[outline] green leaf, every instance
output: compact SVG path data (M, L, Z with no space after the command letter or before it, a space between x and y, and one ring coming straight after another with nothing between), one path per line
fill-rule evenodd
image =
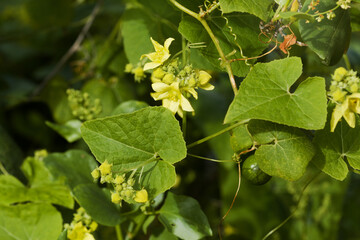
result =
M64 229L61 233L57 239L58 240L68 240L67 237L67 229Z
M68 208L72 208L74 204L74 201L69 189L61 180L54 181L53 177L48 169L47 169L42 160L33 157L29 157L25 159L25 160L21 168L25 175L31 188L24 188L22 193L26 199L19 199L19 201L43 202L47 202L56 204L64 206ZM19 190L21 189L15 189L13 191Z
M121 172L137 168L153 161L159 157L165 161L172 164L184 159L186 155L186 148L178 122L170 111L162 107L148 107L132 113L119 115L85 122L81 128L83 138L98 161L102 162L106 160L110 163L113 163L113 170Z
M26 196L27 194L27 189L18 179L11 175L0 175L0 193L1 197L0 199L0 203L5 205L9 205L13 203L28 201L31 200Z
M165 229L166 230L164 230L157 235L153 234L151 235L149 240L177 240L178 238L170 232Z
M74 188L73 192L75 196L79 203L86 211L97 223L107 226L115 226L121 223L122 219L121 214L116 205L111 202L110 197L110 192L106 193L100 188L94 184L80 184Z
M228 57L230 59L238 59L243 58L240 52L238 45L241 46L244 56L251 57L257 56L266 48L268 44L265 44L258 39L260 31L258 27L260 22L259 19L252 15L246 14L235 13L230 15L225 15L229 22L228 26L226 26L226 20L220 16L216 16L209 18L208 23L213 32L217 38L222 49L225 55L229 54L236 50L236 53ZM179 31L186 39L192 43L204 42L207 48L200 48L199 50L193 49L191 51L200 51L201 55L207 59L214 67L217 71L222 71L224 70L220 67L219 54L209 35L205 30L201 23L192 17L184 17L179 26ZM250 68L244 61L234 61L231 66L234 74L239 77L244 76L247 74ZM232 34L230 33L229 26L232 30ZM234 33L236 36L236 42L234 39Z
M344 180L346 177L349 170L346 160L350 166L355 169L360 170L360 121L358 115L356 118L356 127L351 129L344 119L339 122L334 132L330 132L330 121L333 109L333 106L329 107L328 121L324 129L316 132L314 140L313 140L318 149L313 161L315 165L325 173L338 180Z
M49 204L43 204L28 203L26 204L20 204L12 206L0 206L0 239L4 240L25 239L31 239L44 240L57 239L62 230L62 220L61 215L54 207Z
M116 115L126 113L130 113L140 109L150 106L145 102L133 100L129 100L129 101L124 102L119 105L115 108L111 114L112 115Z
M267 21L269 14L271 11L271 6L274 2L271 0L260 0L262 1L256 0L222 0L218 1L220 2L221 9L224 13L237 12L245 12L250 13L256 16L265 21Z
M48 126L54 130L58 133L69 142L71 143L81 139L81 130L80 132L81 121L77 120L70 120L63 124L58 124L47 121L45 122L47 126Z
M175 184L176 180L176 176L175 167L167 162L159 160L159 161L152 162L144 166L144 169L141 175L141 186L145 188L149 194L149 199L153 199L159 194L171 188Z
M255 152L255 157L261 170L272 176L276 176L292 181L298 180L305 172L307 166L315 153L315 149L306 135L299 129L273 123L259 120L253 120L249 123L248 128L254 139L260 146Z
M319 77L314 77L308 78L299 84L295 92L291 92L291 87L300 76L302 72L301 58L292 57L267 63L257 63L239 87L239 91L234 100L231 104L225 118L225 123L250 119L258 119L265 120L296 127L307 129L323 129L326 119L326 101L325 82L323 78Z
M176 195L170 192L169 192L163 206L159 211L160 214L159 217L160 222L165 226L167 230L180 238L188 240L199 239L208 236L212 236L212 231L210 227L209 223L205 215L202 211L200 206L196 200L190 197L180 195Z
M346 52L349 45L351 32L349 12L339 8L333 12L337 15L334 19L330 20L326 19L326 17L320 22L306 23L305 19L299 22L299 28L302 39L308 45L311 50L315 52L326 65L334 65L341 59L343 54ZM316 11L323 12L329 10L336 6L336 2L333 0L322 0L316 8L316 10L312 10L308 13L313 15ZM311 0L307 0L302 9L303 12L307 11Z
M176 30L180 15L177 11L174 11L172 7L166 2L162 0L145 1L141 0L142 7L136 8L130 8L126 10L122 17L122 27L121 29L124 40L124 49L130 63L135 64L139 63L141 55L154 52L154 48L150 40L150 36L161 44L163 44L166 38L172 37L177 40L170 46L170 52L172 53L171 49L176 45L180 46L181 40Z
M314 16L313 18L310 14L299 12L280 12L279 14L281 18L286 19L292 18L299 19L305 19L310 21L311 22L315 21Z
M248 130L247 125L248 124L243 124L245 125L240 125L240 126L233 129L230 134L231 134L230 139L231 146L234 152L236 153L240 153L240 152L249 148L253 145L253 141L251 136Z
M92 170L94 170L98 165L94 158L86 152L81 150L70 150L64 153L57 153L49 154L44 160L45 164L54 177L60 179L64 179L65 181L73 190L77 185L87 183L92 183L95 181L91 175Z

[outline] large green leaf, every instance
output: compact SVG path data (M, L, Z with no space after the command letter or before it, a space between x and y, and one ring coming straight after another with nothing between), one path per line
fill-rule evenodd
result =
M346 52L349 45L351 32L349 12L339 8L333 13L337 14L335 18L331 20L326 19L326 17L320 22L315 21L310 23L304 20L299 21L299 28L302 39L309 47L313 51L322 59L324 64L329 65L334 65L341 59L342 55ZM324 12L336 6L336 1L332 0L321 0L315 10L309 10L312 15L315 11ZM307 0L302 9L303 13L308 10L308 6L311 2L311 0Z
M260 120L251 120L248 126L249 131L252 135L255 142L261 145L255 152L255 157L261 170L272 176L277 176L292 181L299 179L304 173L308 164L314 155L315 153L315 149L306 135L299 129Z
M172 164L181 160L186 157L186 148L178 122L170 111L162 107L150 107L128 114L124 114L85 122L81 128L83 138L88 145L98 161L102 162L106 160L110 163L113 163L113 171L125 171L143 166L148 163L155 160L159 157L165 161Z
M61 232L62 228L62 220L61 215L54 207L49 204L43 204L28 203L26 204L21 204L10 206L0 206L0 239L5 240L15 240L13 239L22 240L29 239L44 240L57 239Z
M98 165L94 158L86 152L81 150L70 150L64 153L57 153L49 154L44 160L45 164L54 177L65 180L65 181L73 190L77 185L87 183L92 183L95 181L91 175L92 170L96 168Z
M238 59L243 58L237 45L241 46L242 49L245 56L250 57L259 55L267 46L267 44L265 44L258 39L260 31L258 27L260 20L253 15L247 14L234 13L230 15L225 15L229 21L226 27L226 20L220 16L216 16L209 18L208 23L213 32L217 38L222 49L225 55L229 54L236 50L236 53L227 58ZM204 42L207 48L200 48L200 53L213 65L216 70L223 70L220 66L219 55L209 35L205 30L201 23L192 17L184 17L179 26L179 31L186 39L192 43ZM250 68L244 61L236 61L231 64L234 74L238 76L245 76L248 72ZM233 33L236 35L236 42L235 42ZM233 30L230 34L229 26ZM196 49L191 50L196 52Z
M265 21L267 21L268 16L271 11L271 6L274 2L271 0L260 0L262 1L256 0L222 0L218 1L220 2L221 9L224 13L237 12L245 12L250 13L256 16Z
M301 59L296 57L292 57L267 63L257 63L240 86L239 91L234 100L231 104L225 118L225 123L250 119L258 119L265 120L306 129L323 129L326 119L326 101L325 82L323 78L317 77L308 78L300 84L294 92L291 91L291 87L300 76L302 72L302 66Z
M159 194L166 191L174 185L176 180L176 174L174 166L164 161L159 160L159 161L152 162L144 166L144 169L141 175L141 185L148 191L150 200L154 198Z
M330 120L333 107L329 107L329 112L328 121L324 129L316 132L314 142L319 149L316 154L313 161L318 168L332 177L338 180L344 180L349 172L347 162L354 169L360 170L360 122L359 117L356 117L356 128L351 128L343 119L339 122L334 132L330 132Z
M205 215L202 211L200 206L196 200L190 197L180 195L176 195L170 192L169 192L163 206L159 211L159 219L161 223L165 226L167 230L171 232L175 235L182 239L191 240L200 239L204 237L212 235L212 231L210 227L209 223Z
M108 226L115 226L119 224L123 219L119 210L114 203L111 202L110 197L110 193L103 190L94 184L80 184L73 189L74 196L78 201L79 203L94 220L98 223Z

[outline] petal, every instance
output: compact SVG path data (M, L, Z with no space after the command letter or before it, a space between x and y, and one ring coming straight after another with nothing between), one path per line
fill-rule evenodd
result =
M170 86L162 82L158 82L154 83L151 85L154 91L157 92L162 92L169 91L170 87Z
M193 112L194 110L191 105L189 101L182 95L181 96L181 107L184 111Z
M173 38L169 38L165 40L164 45L165 49L168 50L170 45L172 42L172 41L176 40Z
M167 97L167 93L150 93L151 97L155 100L158 101L156 100L161 100Z
M346 111L344 115L344 117L346 121L352 129L353 128L355 127L355 113L350 111Z
M173 111L171 112L176 113L178 110L180 105L180 101L177 101L177 102L169 100L169 107L170 111ZM166 100L165 98L164 102Z
M333 111L330 123L331 132L334 132L335 129L338 122L339 122L343 115L342 106L343 105L336 105L335 109Z
M212 84L208 83L207 84L200 87L201 88L205 90L209 90L207 91L212 90L215 88Z
M156 52L164 51L162 50L165 48L156 41L152 39L152 38L151 36L151 40Z
M193 88L188 88L187 91L196 99L198 99L198 95L195 89Z
M161 63L149 62L151 63L146 63L144 66L143 70L145 71L148 70L153 69L161 65Z

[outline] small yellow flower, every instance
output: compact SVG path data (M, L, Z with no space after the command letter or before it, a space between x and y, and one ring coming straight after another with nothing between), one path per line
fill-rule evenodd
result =
M117 175L113 181L113 183L118 185L123 183L125 180L124 176L122 175Z
M211 79L211 75L205 71L201 70L200 72L199 70L199 79L200 83L199 87L205 90L213 90L214 88L214 86L209 83L210 79Z
M98 225L95 221L92 221L89 227L90 228L90 232L93 232L97 229Z
M106 159L99 167L98 169L100 170L101 176L105 176L111 173L111 169L112 165L111 163L110 165Z
M334 90L336 91L332 93L333 99L334 101L338 102L342 102L344 101L344 97L345 97L347 93L344 91L339 90L341 89L336 89L338 90Z
M161 65L169 58L171 54L169 52L169 47L172 41L174 41L174 39L173 38L169 38L164 42L164 46L163 46L156 41L151 38L152 43L156 51L148 54L145 54L141 56L141 59L145 57L146 57L153 62L147 63L144 66L144 71L148 70L153 69Z
M156 83L152 83L152 87L155 92L156 93L151 93L151 95L154 99L155 100L162 100L162 103L164 107L169 109L170 110L174 113L178 113L180 117L183 117L183 111L192 112L194 111L190 103L182 94L179 88L179 83L175 82L170 85L160 82Z
M100 177L100 173L99 169L95 168L97 169L94 169L91 173L92 176L95 180L99 178Z
M331 132L334 132L335 129L337 124L343 116L344 118L351 128L355 127L356 120L355 113L360 113L360 93L354 93L354 94L347 96L345 100L342 104L338 104L333 111L331 120L330 124Z
M333 80L338 81L338 82L342 80L346 75L348 71L343 67L340 67L336 69L333 76L332 75Z
M83 240L85 236L85 234L89 232L89 230L81 223L83 222L77 222L72 230L68 230L67 237L71 240Z
M111 200L113 203L118 204L122 201L122 199L118 192L113 192L111 196Z
M135 201L139 203L144 203L148 201L148 194L146 190L147 189L143 189L138 191L137 190L134 200Z

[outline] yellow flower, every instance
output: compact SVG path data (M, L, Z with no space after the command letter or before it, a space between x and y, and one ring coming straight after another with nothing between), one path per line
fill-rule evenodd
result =
M121 195L120 197L119 193L115 192L113 192L111 196L111 201L116 204L119 204L122 200Z
M360 113L360 93L354 93L353 95L347 96L345 100L342 104L336 105L335 109L333 111L331 120L330 124L331 132L334 132L335 129L337 124L343 116L344 118L351 128L355 127L356 120L355 113Z
M340 82L338 81L340 81L345 77L348 72L345 68L341 67L340 67L336 69L334 73L334 75L332 75L333 80Z
M148 194L146 190L147 189L143 189L141 190L136 192L136 194L134 200L139 203L144 203L148 201Z
M100 177L100 173L99 169L95 168L97 169L94 169L91 173L91 174L94 179L98 179Z
M339 89L337 89L332 93L333 99L334 101L338 102L342 102L344 101L344 97L345 97L347 93L346 92Z
M155 100L162 100L162 103L164 107L169 109L170 110L174 113L178 113L180 117L183 117L183 111L193 112L194 110L191 105L189 101L183 96L179 88L179 82L174 82L170 85L161 82L157 82L152 84L152 87L155 92L156 93L151 93L151 95L154 99Z
M169 47L171 43L174 39L173 38L169 38L164 42L164 46L163 46L156 41L151 38L152 43L156 51L148 54L145 54L141 56L141 59L145 57L146 57L153 62L147 63L144 66L144 71L151 69L153 69L161 65L169 58L171 54L169 52Z
M199 70L199 80L200 82L199 87L205 90L213 90L214 88L214 86L209 83L210 79L211 79L211 75L205 71L201 70L200 72Z
M110 165L106 159L99 167L98 169L100 170L101 176L105 176L111 173L111 169L112 165L111 163Z
M71 240L84 240L85 234L89 232L87 228L81 223L83 222L77 222L72 230L68 230L67 237Z

